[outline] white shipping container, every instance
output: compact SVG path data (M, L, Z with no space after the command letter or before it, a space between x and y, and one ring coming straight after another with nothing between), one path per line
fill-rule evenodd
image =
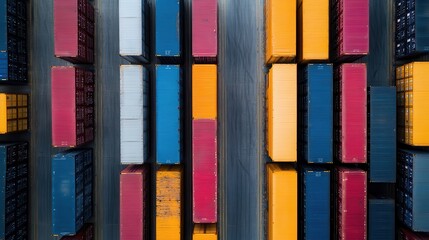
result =
M120 55L128 60L132 62L146 62L147 58L146 45L147 45L145 35L146 24L145 17L145 11L148 10L147 7L146 0L119 0L119 31Z
M147 115L148 109L148 85L146 69L140 65L121 65L120 70L121 74L120 85L120 135L121 157L121 164L142 164L147 159L148 153L148 129L147 125L148 120Z

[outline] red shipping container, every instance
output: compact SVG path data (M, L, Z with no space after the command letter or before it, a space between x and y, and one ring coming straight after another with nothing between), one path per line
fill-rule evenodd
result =
M86 224L76 235L72 236L65 236L60 239L64 240L94 240L95 238L94 225L92 224Z
M357 240L367 239L367 175L365 171L358 169L349 169L340 167L337 171L338 186L337 207L337 221L338 239Z
M342 35L340 35L341 41L340 55L363 55L369 53L369 0L339 0L342 1L342 9L341 26L343 30Z
M217 120L203 120L193 120L193 219L194 223L217 223Z
M93 44L94 28L94 13L93 8L87 0L54 0L54 34L55 56L64 59L73 63L93 63L94 57L94 48Z
M341 114L340 118L341 126L341 137L340 135L341 146L339 150L339 160L344 163L367 163L367 113L367 95L366 90L367 86L366 65L364 64L343 64L340 68L340 94Z
M218 48L217 25L217 0L192 0L192 52L194 57L201 60L216 59L217 55Z
M83 69L75 67L52 67L51 77L52 77L51 91L52 101L52 145L55 147L74 147L92 141L94 136L94 96L93 92L94 86L94 77L93 73Z
M120 240L142 240L148 238L148 221L146 220L148 193L147 195L149 178L148 169L142 165L130 165L121 172L120 179Z

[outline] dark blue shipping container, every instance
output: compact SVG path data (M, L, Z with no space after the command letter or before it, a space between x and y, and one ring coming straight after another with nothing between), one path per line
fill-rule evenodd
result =
M75 235L81 228L85 221L85 211L89 211L90 208L92 215L92 195L88 197L85 193L85 189L90 185L92 189L92 181L93 177L92 172L93 166L92 153L92 149L86 149L84 150L74 150L67 152L56 154L52 159L52 230L53 234L62 236L67 235ZM91 216L87 214L86 218L90 218ZM90 172L85 171L91 168ZM89 201L91 206L87 206Z
M369 153L370 169L369 167L370 182L391 183L395 183L396 179L396 87L370 87L369 106Z
M429 170L429 152L417 150L408 150L398 149L397 176L396 208L397 206L398 219L404 224L412 230L418 232L429 232Z
M155 14L156 42L156 56L161 57L180 57L181 53L181 15L180 11L181 7L181 0L156 0L155 10Z
M303 239L310 240L330 240L330 210L331 212L330 203L330 177L331 179L330 171L324 169L307 167L303 169L302 176L302 208L303 214L302 233Z
M368 240L395 240L395 203L394 199L380 198L370 197L369 202L369 219Z
M28 143L12 143L8 144L1 144L0 147L0 239L27 239L28 233L28 161Z
M333 163L333 73L333 68L331 64L310 64L303 69L299 84L299 118L300 158L309 163Z
M14 1L0 0L0 82L5 81L13 82L15 83L27 81L27 33L27 8L25 0L16 0Z
M181 119L181 100L182 98L181 75L180 69L178 65L158 65L156 68L156 162L159 164L178 164L181 162L182 150Z

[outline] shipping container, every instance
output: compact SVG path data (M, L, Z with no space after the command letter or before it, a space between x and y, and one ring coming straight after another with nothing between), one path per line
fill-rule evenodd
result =
M192 113L193 119L217 119L217 66L210 64L198 64L192 66Z
M331 15L330 20L331 32L330 36L331 50L331 59L336 61L353 60L364 56L369 53L369 0L331 0Z
M266 46L266 62L269 64L281 62L288 62L294 60L296 56L296 4L297 0L265 0Z
M159 167L156 174L156 239L163 240L180 240L182 235L182 197L183 193L182 186L183 169L179 166L168 166L164 165Z
M396 179L396 87L369 87L369 102L368 106L369 118L369 132L368 140L369 146L368 150L370 167L369 172L369 178L370 182L389 183L395 183Z
M299 46L298 51L299 62L305 62L315 60L329 60L329 0L298 0L298 42Z
M92 224L85 224L84 226L76 235L72 236L65 236L60 239L62 240L95 240L95 234L94 225Z
M381 240L379 239L388 240L395 240L395 203L394 199L386 198L370 197L368 203L368 239L371 240Z
M54 53L56 57L60 58L73 63L94 63L94 8L88 0L54 0Z
M0 3L0 68L0 83L26 83L28 79L28 60L27 37L27 1L23 0L10 1L2 0Z
M277 164L267 164L267 176L268 210L268 240L287 239L297 239L298 235L298 214L297 207L298 209L297 177L297 173L295 169Z
M137 63L140 62L147 62L149 58L148 48L149 42L148 34L149 26L149 20L148 22L150 11L147 0L119 0L119 47L120 55L131 62Z
M149 206L149 185L150 177L148 167L141 165L129 165L128 167L121 171L120 178L120 240L144 240L149 239L149 220L148 216L150 215Z
M192 3L192 54L196 61L216 61L217 57L218 45L218 26L217 19L218 15L217 6L218 0L193 0Z
M336 68L334 89L335 95L334 107L335 115L334 121L335 127L335 132L334 141L336 146L337 160L342 163L367 163L367 157L367 81L366 64L355 63L357 64L343 64Z
M425 151L399 149L398 153L397 172L397 199L397 212L399 221L414 231L419 232L429 232L429 205L427 204L429 200L429 179L428 170L429 172L429 152Z
M155 0L155 25L156 31L155 35L156 43L156 56L162 58L181 57L181 36L182 32L181 25L181 20L182 16L181 9L181 0Z
M273 64L268 75L267 98L267 148L268 154L272 161L279 162L297 162L297 64Z
M218 238L217 233L217 229L216 224L195 224L193 230L193 240L217 240Z
M73 147L93 141L94 136L94 92L95 88L94 83L94 74L87 70L77 67L63 67L53 66L51 72L52 122L52 145L55 147Z
M29 121L28 94L14 94L0 93L0 134L4 134L9 133L25 131L29 129Z
M85 222L85 218L84 214L89 207L92 208L92 199L91 202L91 206L85 206L88 199L93 197L87 195L85 190L89 185L93 185L86 178L93 178L93 174L85 176L88 168L93 170L93 162L92 149L83 149L81 150L73 150L56 154L52 158L52 233L59 236L74 235L82 228Z
M157 65L156 68L156 162L159 164L178 164L181 162L182 154L182 123L181 121L183 112L182 111L182 84L180 68L178 65Z
M429 19L429 2L425 0L395 0L396 10L395 14L396 22L395 26L396 54L397 58L409 57L429 53L429 30L427 27L427 23Z
M400 227L398 231L398 240L428 240L429 238L429 234L423 233L418 233L410 231L410 230L403 227Z
M193 223L217 223L217 139L217 120L198 119L198 120L193 119L193 129L192 145L193 153L192 164L193 170L192 174L193 192Z
M301 173L301 177L302 181L301 185L302 191L301 190L302 212L301 214L302 218L301 227L302 239L309 240L330 240L330 228L331 230L330 222L331 202L330 198L331 194L331 188L330 183L331 175L329 170L321 168L304 167Z
M16 143L0 144L0 239L28 239L29 235L29 210L28 212L29 204L29 148L28 143L23 142L21 143Z
M397 94L398 116L398 140L403 143L413 146L429 146L429 125L427 124L429 121L429 109L426 104L429 100L429 83L426 79L429 73L429 62L411 62L397 69L398 74L396 76ZM403 74L400 74L402 67L403 69Z
M145 67L138 65L120 65L120 72L121 76L120 83L120 129L121 162L123 164L141 164L148 160L149 142L149 128L148 124L149 118L149 84L148 73Z
M367 239L367 175L365 171L358 169L353 169L338 167L336 170L336 191L336 202L335 200L336 207L335 212L336 216L336 224L335 228L337 236L335 239L344 240L358 240Z
M298 137L299 143L298 148L301 159L309 163L333 163L333 72L333 68L331 64L310 64L299 70L300 74L298 90L298 118L299 116L298 125L299 132Z

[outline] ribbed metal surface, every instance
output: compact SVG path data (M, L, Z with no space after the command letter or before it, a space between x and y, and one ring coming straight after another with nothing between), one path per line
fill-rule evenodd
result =
M370 198L368 204L368 240L381 240L379 239L388 240L395 240L395 203L394 199Z

